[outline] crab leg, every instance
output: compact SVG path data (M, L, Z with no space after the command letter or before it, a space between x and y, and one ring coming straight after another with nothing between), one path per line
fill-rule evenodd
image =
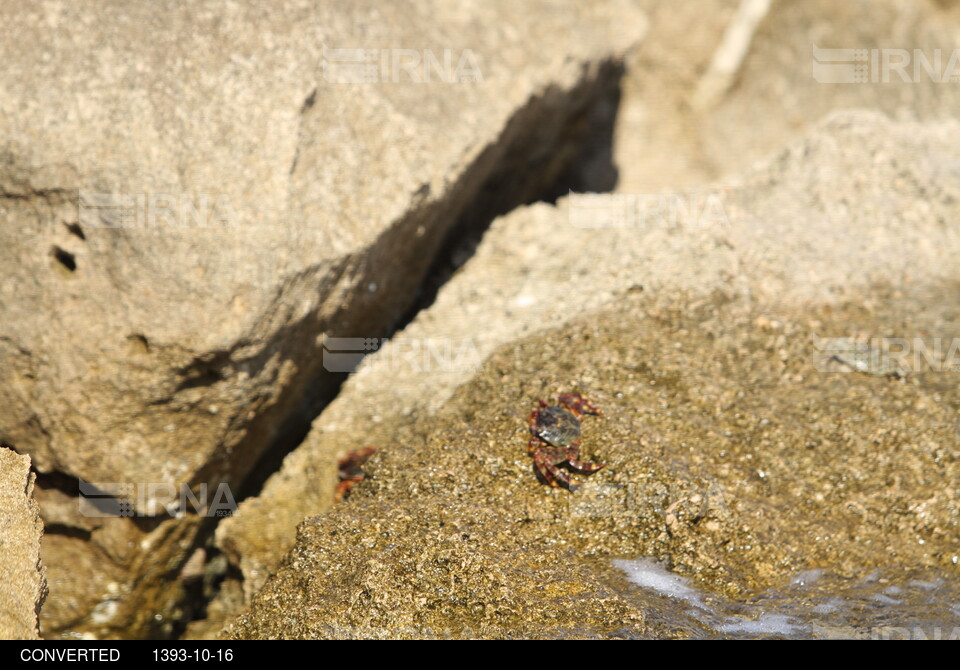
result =
M576 440L568 448L569 457L567 461L572 468L585 473L593 473L605 467L605 464L596 464L579 460L580 444L580 440Z
M530 415L529 422L530 431L532 436L528 444L528 451L529 455L533 455L536 449L540 447L541 443L537 435L537 431L536 427L539 416L539 410L533 410ZM545 405L544 401L540 401L541 406Z
M550 462L548 450L540 450L535 452L533 456L535 465L540 474L548 484L554 487L559 485L552 473L558 472L554 466ZM563 475L562 471L560 474Z
M603 468L606 464L598 464L580 461L573 459L568 459L570 466L578 471L585 473L592 473L598 471Z
M568 460L566 449L540 449L534 456L534 461L536 466L547 482L552 486L563 486L567 488L571 491L576 491L580 484L573 482L567 473L556 466Z

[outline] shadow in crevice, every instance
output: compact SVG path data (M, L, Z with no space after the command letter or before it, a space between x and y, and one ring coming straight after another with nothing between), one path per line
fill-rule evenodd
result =
M570 192L608 192L615 188L620 173L613 161L614 128L622 94L621 83L624 72L622 64L610 62L604 65L596 77L585 81L571 93L551 88L538 100L512 119L511 124L526 124L531 132L522 134L510 145L493 173L483 185L472 203L454 224L444 240L413 302L396 324L394 331L402 330L423 310L433 304L440 289L474 254L484 235L495 219L519 207L537 202L553 203ZM559 97L568 97L580 103L564 115L558 115L542 123L531 122L529 117L555 105ZM509 127L503 134L508 137L512 134Z
M462 196L467 204L436 203L429 212L398 223L369 254L368 264L379 265L396 263L391 255L403 237L409 237L422 221L435 217L441 219L452 209L452 223L433 222L447 232L434 241L423 239L423 252L429 260L429 267L401 304L381 305L381 311L391 316L388 328L371 328L358 324L335 334L339 337L389 337L406 327L419 313L434 303L439 290L472 255L494 220L516 208L539 201L552 203L569 192L602 192L614 189L619 173L613 162L613 135L621 97L622 63L609 61L584 78L572 91L550 86L515 114L497 139L480 154L447 196L452 203ZM301 389L295 410L285 418L267 448L252 465L237 492L237 502L259 494L269 478L279 470L285 457L304 441L314 421L338 394L348 374L321 370L318 377ZM429 197L429 188L426 184L416 196ZM344 313L342 321L349 322L352 318Z

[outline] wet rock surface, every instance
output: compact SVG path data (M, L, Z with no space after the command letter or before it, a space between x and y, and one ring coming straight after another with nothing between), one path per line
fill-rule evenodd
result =
M865 571L857 575L841 575L818 569L804 571L774 587L742 600L733 600L697 589L687 579L668 572L663 565L651 559L617 559L608 581L632 603L644 610L652 627L663 630L671 637L687 638L894 639L958 639L960 633L960 608L951 605L958 597L958 581L945 579L938 570L889 568Z

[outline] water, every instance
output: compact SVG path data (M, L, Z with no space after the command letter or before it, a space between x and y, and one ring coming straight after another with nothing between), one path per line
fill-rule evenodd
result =
M640 558L632 560L618 559L612 563L626 577L622 595L646 611L654 626L674 631L676 637L753 639L760 638L820 639L852 638L869 639L960 639L960 585L929 568L913 570L893 567L868 571L857 577L848 577L822 570L809 570L797 574L781 587L769 590L743 601L737 601L701 591L690 580L672 573L654 559Z

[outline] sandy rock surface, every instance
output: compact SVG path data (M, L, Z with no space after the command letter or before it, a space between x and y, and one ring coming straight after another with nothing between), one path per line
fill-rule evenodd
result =
M30 458L0 447L0 562L3 566L4 579L0 585L0 639L35 639L39 637L39 614L47 592L45 573L40 556L40 545L43 534L43 525L37 504L33 498L35 476L30 470Z

